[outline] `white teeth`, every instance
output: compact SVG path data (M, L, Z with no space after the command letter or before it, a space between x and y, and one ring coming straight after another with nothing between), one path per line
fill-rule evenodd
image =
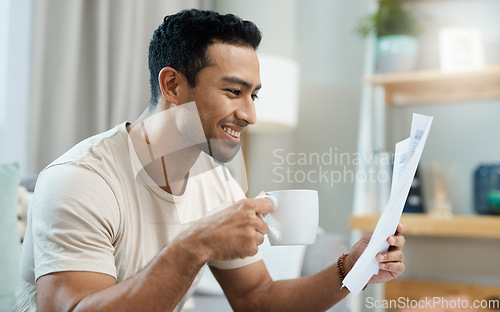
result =
M223 126L223 130L232 136L237 138L240 137L240 132L238 132L234 130L229 128L224 128Z

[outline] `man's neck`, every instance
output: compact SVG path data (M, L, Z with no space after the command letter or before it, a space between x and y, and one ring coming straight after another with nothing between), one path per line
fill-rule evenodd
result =
M153 110L149 106L138 119L131 124L127 125L127 129L136 153L143 168L156 185L165 191L173 195L182 195L186 188L190 170L198 158L201 151L198 146L191 146L177 150L168 149L171 146L178 146L178 142L183 139L175 127L175 122L172 122L172 114L167 110L174 107L159 103Z

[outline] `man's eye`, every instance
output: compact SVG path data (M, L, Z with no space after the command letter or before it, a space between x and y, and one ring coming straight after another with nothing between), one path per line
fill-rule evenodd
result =
M232 89L227 89L225 90L235 95L240 95L241 93L241 91L240 90Z
M259 98L257 94L252 94L251 98L252 96L252 100L254 100L254 101Z

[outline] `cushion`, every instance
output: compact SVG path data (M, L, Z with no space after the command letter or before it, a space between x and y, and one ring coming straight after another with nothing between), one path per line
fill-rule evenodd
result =
M24 238L27 226L27 211L33 197L33 193L29 192L22 186L18 188L17 216L18 222L18 227L20 238L20 244L22 247L22 242Z
M196 293L206 295L223 295L223 293L222 289L215 278L211 272L209 266L205 265L204 271L196 289Z
M28 175L21 178L20 185L24 187L28 192L34 192L34 191L38 176L37 174L31 174L33 175Z
M307 246L307 250L304 258L301 275L304 276L313 275L337 262L338 258L344 253L349 253L349 242L344 236L337 234L320 232L317 237L315 244Z
M297 278L301 276L301 270L304 258L304 256L307 246L305 245L277 246L271 246L266 235L265 240L259 247L259 249L271 277L275 280L284 280Z
M2 261L2 265L0 265L0 275L2 278L0 285L0 311L8 311L13 297L18 275L20 256L19 238L16 211L17 206L18 186L20 181L19 172L19 165L15 163L10 164L0 165L0 258Z

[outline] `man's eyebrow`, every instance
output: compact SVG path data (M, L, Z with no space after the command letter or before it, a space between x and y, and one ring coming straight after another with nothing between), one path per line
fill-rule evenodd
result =
M231 83L235 83L240 85L248 89L251 89L252 85L246 81L236 77L223 77L222 80ZM253 90L257 90L261 89L261 84L260 84Z

